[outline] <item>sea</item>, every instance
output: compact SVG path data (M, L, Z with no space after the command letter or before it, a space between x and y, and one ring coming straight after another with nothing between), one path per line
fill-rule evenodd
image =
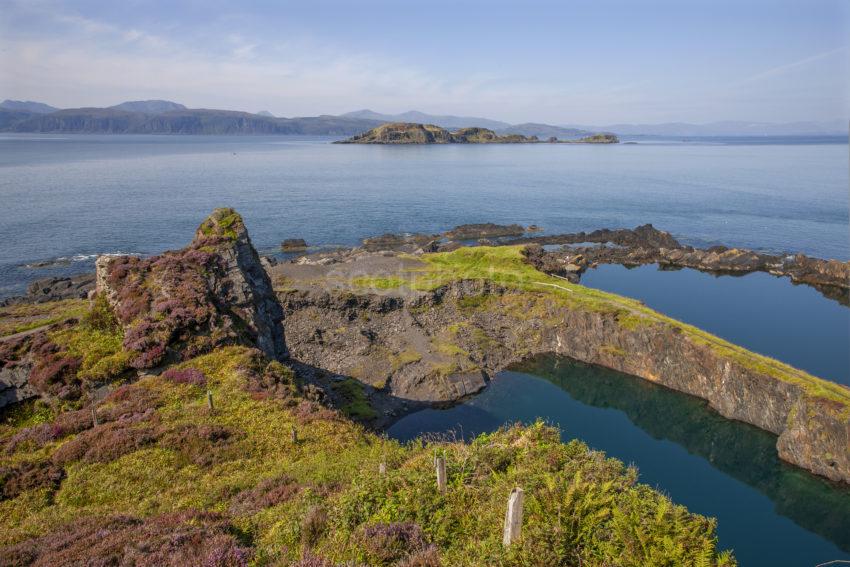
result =
M304 238L313 250L355 245L363 238L389 232L441 232L460 224L479 222L537 224L548 234L651 224L696 247L720 244L775 253L803 253L822 258L850 260L850 186L847 137L667 138L627 137L618 145L497 145L379 146L335 145L331 137L34 135L0 134L0 297L21 294L33 279L92 271L97 254L152 254L186 245L200 221L215 207L232 206L240 212L260 253L282 257L278 245L285 238ZM742 565L814 565L836 559L850 560L850 491L777 460L773 435L719 416L701 401L619 373L544 355L495 376L484 393L453 408L424 410L401 419L387 433L404 441L427 432L468 436L512 423L542 419L561 427L563 439L577 438L640 469L640 478L695 512L718 518L719 547L732 549ZM808 287L766 274L716 276L689 270L668 271L652 265L632 269L604 265L583 275L583 284L640 299L652 308L827 379L850 385L850 308Z

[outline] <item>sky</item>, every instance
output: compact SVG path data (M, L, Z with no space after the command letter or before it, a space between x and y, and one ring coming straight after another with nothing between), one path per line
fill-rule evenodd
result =
M341 113L366 108L389 114L414 109L430 113L481 116L515 123L531 121L559 124L590 124L743 121L847 121L850 117L850 2L846 0L683 0L441 1L247 1L108 1L0 0L0 98L42 101L57 107L108 106L127 100L168 99L196 108L266 111L286 117Z

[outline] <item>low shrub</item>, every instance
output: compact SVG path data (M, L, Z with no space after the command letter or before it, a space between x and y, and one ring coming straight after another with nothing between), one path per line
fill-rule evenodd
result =
M154 443L158 437L156 428L149 424L138 424L134 419L104 424L81 433L58 448L52 455L53 462L59 465L63 465L77 461L82 461L87 463L112 461L122 456Z
M235 528L220 514L190 510L143 519L126 516L96 517L81 518L46 536L32 539L4 549L0 556L0 567L38 566L43 567L68 567L82 565L133 565L139 567L182 567L188 565L227 567L245 567L250 564L253 554L250 548L244 547L237 538Z
M241 436L232 428L216 425L205 425L183 424L173 429L157 431L155 435L159 440L159 447L171 449L179 453L187 460L200 467L208 467L214 464L238 457L233 450L235 441Z
M171 368L162 373L163 378L172 382L180 384L188 384L198 386L206 386L206 376L200 371L193 368L185 368L181 369Z
M64 477L64 472L62 468L48 461L40 462L23 462L15 466L0 466L0 500L11 499L26 491L39 488L48 488L56 490Z
M302 547L306 549L310 549L316 545L327 529L328 519L326 511L320 506L312 506L307 512L302 521L300 534Z
M297 494L301 489L300 485L287 475L282 476L262 481L255 487L241 491L232 499L228 509L231 514L238 515L251 515L263 509L268 508L289 500Z
M364 528L360 537L361 544L365 550L370 565L391 565L414 554L422 553L429 547L423 531L417 524L408 522L396 522L387 524L381 523L368 525Z

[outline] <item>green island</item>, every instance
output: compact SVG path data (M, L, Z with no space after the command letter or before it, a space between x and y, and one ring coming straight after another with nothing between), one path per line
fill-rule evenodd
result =
M616 135L600 133L572 140L559 140L553 136L544 142L536 136L527 136L519 134L498 134L490 129L478 127L466 127L453 131L431 124L407 123L396 122L383 124L347 139L333 142L339 144L509 144L554 143L611 144L620 142Z
M13 389L19 400L3 409L0 441L0 565L72 565L131 554L139 564L288 565L323 567L346 564L417 566L458 565L621 565L625 566L736 565L731 552L718 550L715 520L692 513L638 480L638 471L575 440L562 443L558 429L544 423L510 426L468 442L435 437L402 444L380 434L383 412L400 397L428 402L457 399L456 377L492 371L538 350L561 353L688 391L688 383L665 383L663 362L644 348L663 342L685 373L668 372L677 381L694 369L725 376L743 399L727 400L728 390L697 392L721 412L774 431L782 458L825 476L834 468L845 475L846 463L831 449L850 416L847 390L663 316L635 301L574 284L539 271L525 260L523 246L478 247L423 254L355 252L343 262L262 265L239 214L222 208L202 223L189 247L149 258L99 258L97 292L88 300L0 308L2 376L25 377ZM506 501L517 486L526 494L520 537L507 546L503 541ZM413 318L430 333L425 344L398 323ZM435 458L446 462L446 487L437 487ZM804 450L783 449L782 435L793 435ZM791 399L790 407L774 407L773 398ZM509 322L516 333L499 334ZM364 351L356 341L371 341Z

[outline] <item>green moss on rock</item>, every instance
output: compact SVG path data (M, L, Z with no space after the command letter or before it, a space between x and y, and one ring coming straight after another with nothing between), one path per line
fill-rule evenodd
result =
M237 239L239 235L245 231L245 226L242 218L233 208L218 208L213 211L210 216L202 222L197 231L197 234L208 239L215 238L222 238L233 241Z

